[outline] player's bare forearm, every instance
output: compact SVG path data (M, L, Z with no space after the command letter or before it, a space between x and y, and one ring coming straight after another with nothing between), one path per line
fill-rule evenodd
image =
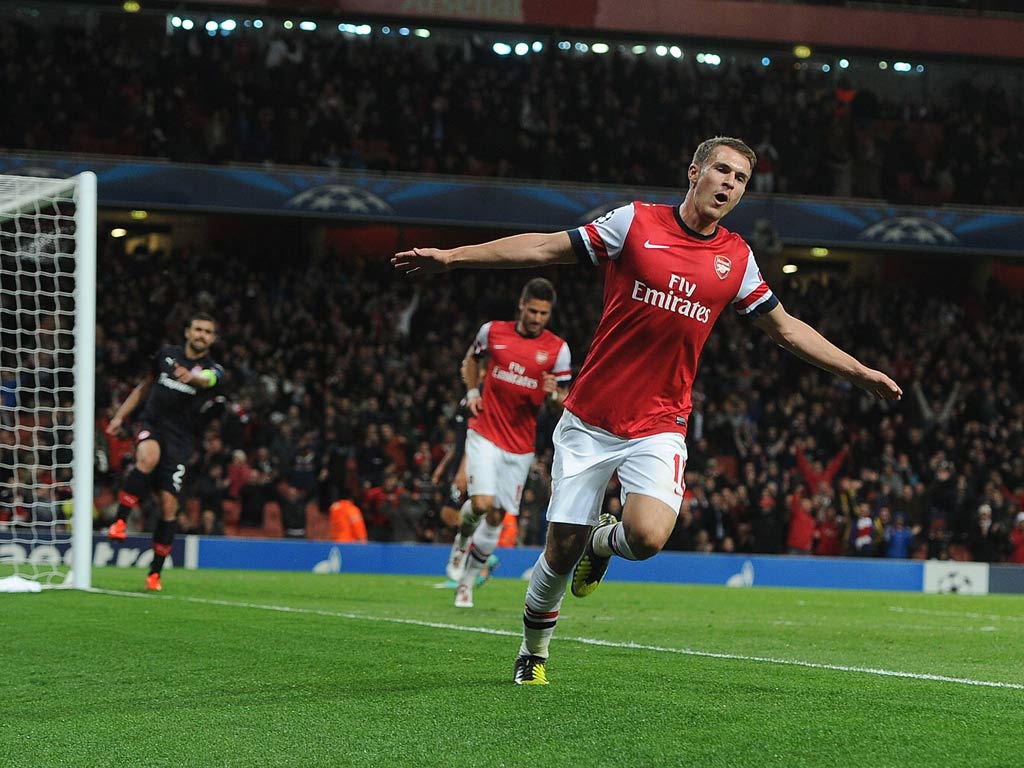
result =
M115 432L119 430L123 423L138 407L141 402L143 402L148 395L152 385L152 378L147 378L136 386L117 410L114 416L111 420L108 432Z
M398 253L392 258L392 264L397 270L410 275L429 275L454 269L477 268L506 269L536 267L549 265L574 263L576 259L568 233L564 231L550 234L532 233L515 235L480 244L459 247L448 250L425 248L418 248Z
M755 324L783 348L815 366L841 377L879 398L899 400L903 394L901 388L886 374L868 367L829 341L810 325L788 314L782 306L778 305L770 312L755 320Z
M467 407L474 416L478 415L482 405L482 399L479 387L480 383L480 361L475 357L472 348L467 352L461 367L461 373L463 381L467 389Z

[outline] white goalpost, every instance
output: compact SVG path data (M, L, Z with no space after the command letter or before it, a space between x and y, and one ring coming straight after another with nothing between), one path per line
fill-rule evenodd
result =
M96 176L89 171L68 179L57 179L0 175L0 591L36 591L49 587L91 588L93 501L96 246Z

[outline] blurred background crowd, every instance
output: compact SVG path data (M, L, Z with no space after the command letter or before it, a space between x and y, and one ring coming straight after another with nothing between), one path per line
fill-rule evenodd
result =
M0 122L0 147L147 156L197 163L249 162L674 187L684 182L690 152L702 138L724 132L746 137L761 157L754 191L857 197L930 205L948 203L1014 205L1024 197L1024 145L1017 76L929 61L927 76L912 70L882 92L870 79L880 63L848 71L789 58L773 61L745 48L726 52L715 67L698 62L690 48L680 56L634 55L628 46L613 46L605 56L560 50L551 39L540 53L499 56L492 49L491 38L464 30L435 31L431 38L246 31L209 35L200 30L168 34L158 25L137 26L108 20L91 26L0 24L0 87L8 96L5 119Z

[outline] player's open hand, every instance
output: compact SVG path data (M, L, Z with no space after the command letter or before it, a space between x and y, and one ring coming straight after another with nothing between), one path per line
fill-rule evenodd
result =
M435 274L447 271L450 258L450 251L432 248L415 248L411 250L397 253L392 257L391 261L394 268L404 274L419 277Z
M887 375L874 369L866 368L861 374L851 379L852 383L871 394L877 399L900 400L903 393L901 388Z

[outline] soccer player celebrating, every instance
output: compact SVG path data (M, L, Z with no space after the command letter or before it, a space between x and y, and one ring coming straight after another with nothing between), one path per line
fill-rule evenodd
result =
M480 329L462 364L462 377L467 389L466 406L470 414L465 448L468 492L471 508L463 508L462 527L453 546L448 572L452 578L458 577L455 607L472 608L474 584L497 545L506 511L517 516L522 492L534 455L538 411L546 399L558 408L565 398L571 373L570 351L565 341L547 329L556 297L554 286L545 278L534 278L527 283L520 296L517 321L488 321ZM479 388L481 361L488 358L482 396Z
M604 308L598 329L554 434L553 492L548 511L549 530L545 548L533 571L526 594L523 641L514 668L515 684L545 684L549 644L571 574L572 594L583 597L591 593L603 578L612 554L628 560L645 560L660 551L672 532L684 492L683 475L687 454L685 438L698 357L717 317L729 304L785 349L880 398L899 399L903 391L889 376L866 366L831 343L809 325L788 314L763 279L749 246L719 223L741 200L756 163L756 155L742 140L720 136L700 143L688 168L689 189L680 206L634 203L616 209L579 229L552 234L523 234L453 250L417 249L396 254L391 261L398 270L414 275L468 267L531 267L578 262L601 269L604 276ZM621 522L598 516L606 484L616 470L625 500Z
M213 389L224 374L223 369L209 356L209 349L216 339L216 324L212 317L203 312L192 316L186 329L184 346L166 346L159 350L152 360L151 372L134 389L121 405L107 427L108 434L117 435L126 419L144 401L136 438L135 461L124 480L119 496L117 519L109 528L108 535L111 540L123 540L126 536L126 519L143 495L154 490L158 493L160 516L153 533L153 558L146 584L147 590L161 591L160 573L174 540L179 499L184 480L186 463L196 448L198 434L204 421L203 414L213 401Z

